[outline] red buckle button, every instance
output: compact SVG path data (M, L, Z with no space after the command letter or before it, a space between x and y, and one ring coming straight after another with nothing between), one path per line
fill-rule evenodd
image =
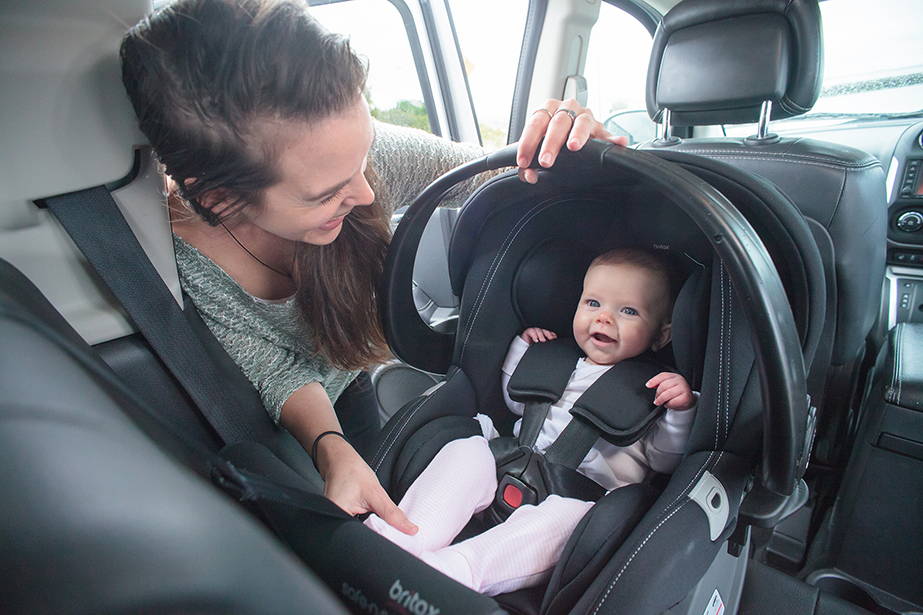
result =
M502 497L504 502L512 508L517 508L522 504L523 498L523 494L515 485L507 484L504 489Z

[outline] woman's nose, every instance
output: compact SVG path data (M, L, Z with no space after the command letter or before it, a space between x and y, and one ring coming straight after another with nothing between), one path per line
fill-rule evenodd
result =
M360 173L348 197L344 199L344 203L353 206L365 206L370 205L374 202L375 196L374 192L364 174Z

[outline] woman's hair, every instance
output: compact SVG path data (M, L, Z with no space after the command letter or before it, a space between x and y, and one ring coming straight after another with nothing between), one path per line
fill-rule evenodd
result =
M153 13L126 33L120 49L123 81L143 131L184 200L212 226L250 206L260 207L265 190L279 181L277 162L283 133L273 128L287 121L303 123L320 121L355 105L365 85L366 67L343 37L327 32L308 15L303 0L180 0ZM328 246L301 246L297 251L294 275L301 312L313 328L316 348L331 363L343 369L357 369L384 358L387 352L376 307L375 290L388 240L387 215L380 206L357 207L345 220L340 236ZM202 203L208 194L220 196L220 216Z

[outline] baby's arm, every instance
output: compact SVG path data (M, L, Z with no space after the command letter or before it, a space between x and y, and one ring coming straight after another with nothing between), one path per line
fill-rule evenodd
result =
M676 468L686 451L687 443L695 415L694 411L696 398L684 376L669 372L662 372L646 383L647 388L657 388L654 404L666 406L667 410L651 431L641 441L643 451L649 467L655 471L663 473L670 473Z

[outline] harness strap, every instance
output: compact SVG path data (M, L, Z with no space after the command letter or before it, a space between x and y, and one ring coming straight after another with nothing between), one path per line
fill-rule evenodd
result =
M599 430L577 417L573 417L555 441L545 449L544 455L546 460L575 470L580 464L600 437Z
M519 445L530 448L534 448L544 422L549 412L552 402L546 401L530 401L525 403L522 421L518 438Z

